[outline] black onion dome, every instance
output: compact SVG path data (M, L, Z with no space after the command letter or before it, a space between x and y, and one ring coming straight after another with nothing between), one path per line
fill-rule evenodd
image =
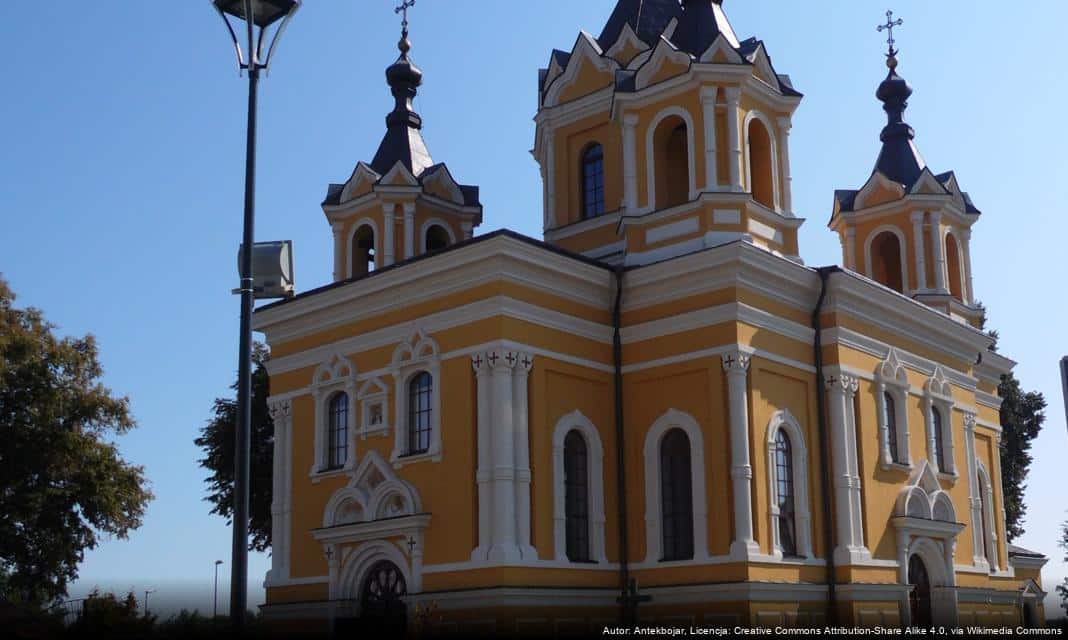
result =
M897 58L891 54L886 62L890 70L885 80L880 84L876 94L877 98L883 102L888 121L880 136L883 145L875 169L889 178L910 188L918 179L927 165L914 143L915 132L904 120L904 114L913 91L905 79L897 74Z
M422 82L423 72L408 58L411 47L406 28L398 45L401 54L398 59L386 69L386 78L395 101L394 109L386 117L387 131L371 164L372 169L381 175L389 171L397 162L401 162L413 175L418 176L427 168L434 164L421 134L422 119L412 106L418 89Z
M412 85L414 88L420 86L423 78L423 72L412 62L408 56L411 46L406 33L398 44L401 54L395 63L386 69L386 76L388 84L392 87L399 85Z

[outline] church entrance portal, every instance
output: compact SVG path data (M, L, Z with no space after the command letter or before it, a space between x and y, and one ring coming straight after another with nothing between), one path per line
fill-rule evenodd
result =
M909 561L908 572L908 581L912 588L909 595L911 616L911 625L916 626L926 627L933 624L931 600L931 588L930 581L926 567L922 559L917 555L912 555Z

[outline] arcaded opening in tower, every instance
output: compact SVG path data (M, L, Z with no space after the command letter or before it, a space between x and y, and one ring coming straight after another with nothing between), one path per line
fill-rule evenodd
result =
M772 147L770 133L762 122L758 119L754 118L750 123L747 131L750 185L753 198L757 201L770 209L774 209L774 188Z
M879 234L873 241L871 247L871 258L872 262L871 269L872 277L878 282L898 292L903 292L903 275L901 267L901 246L897 235L888 231Z
M960 251L958 242L952 233L947 233L945 240L945 254L947 266L948 286L951 295L958 300L964 302L963 292L964 290L962 276L963 272L961 265Z
M669 116L659 123L654 134L655 209L663 209L686 203L689 199L689 161L688 134L685 121L677 116Z
M351 252L351 276L356 277L367 274L375 269L375 245L374 230L368 225L363 225L353 234Z

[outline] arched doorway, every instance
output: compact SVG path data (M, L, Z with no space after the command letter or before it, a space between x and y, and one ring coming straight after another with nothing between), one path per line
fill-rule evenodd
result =
M919 555L914 554L910 557L908 567L908 584L912 587L909 595L911 618L910 616L911 625L924 627L931 626L933 622L931 600L931 585L926 566Z
M382 637L400 637L404 635L407 620L406 605L402 598L407 594L405 579L400 569L391 562L384 560L372 566L364 579L360 593L360 616L358 625L362 631L373 631Z

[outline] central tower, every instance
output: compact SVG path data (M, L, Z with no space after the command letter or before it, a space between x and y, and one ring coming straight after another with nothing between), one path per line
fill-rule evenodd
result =
M738 40L719 0L619 0L598 38L582 31L570 52L553 50L547 67L539 73L539 103L534 154L541 167L544 186L544 231L547 242L615 264L642 265L740 239L798 261L797 230L802 222L792 211L788 141L792 115L802 99L787 77L776 72L761 40Z

